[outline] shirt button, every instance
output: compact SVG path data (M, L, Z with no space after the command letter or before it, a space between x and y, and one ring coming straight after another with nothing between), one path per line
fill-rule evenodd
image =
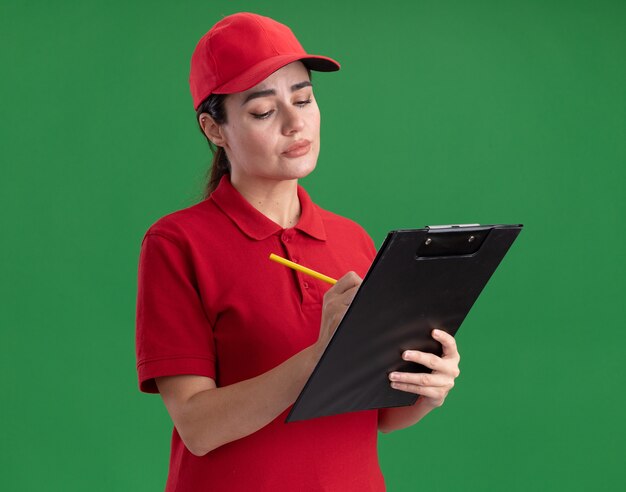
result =
M306 282L303 282L303 287L306 289L310 288L309 287L309 286L308 282L304 281Z
M299 259L297 257L293 257L292 260L293 262L298 263Z
M285 242L289 242L289 240L290 238L288 234L284 233L282 236L282 240Z

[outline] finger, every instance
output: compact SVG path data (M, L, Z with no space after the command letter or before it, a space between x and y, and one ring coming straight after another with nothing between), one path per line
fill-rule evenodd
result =
M420 395L435 400L443 401L448 393L441 388L437 387L422 387L422 386L405 383L392 382L390 386L394 389L406 392Z
M340 278L337 282L329 291L333 291L338 294L341 294L350 289L360 286L362 282L362 279L356 273L351 271L346 274Z
M351 304L358 291L359 287L360 286L355 286L345 292L342 296L342 300L345 305L348 306Z
M460 359L455 338L443 330L435 329L432 332L432 337L436 340L441 343L443 350L443 358L453 358Z
M445 368L445 364L441 358L433 354L416 350L407 350L403 352L402 357L404 360L417 363L422 365L435 371Z
M454 384L454 380L450 375L444 374L413 373L399 372L393 372L389 374L390 381L410 384L427 387L444 387L451 388Z

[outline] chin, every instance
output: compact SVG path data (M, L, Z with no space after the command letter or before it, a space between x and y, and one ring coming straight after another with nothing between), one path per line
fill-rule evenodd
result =
M294 178L299 179L300 179L304 178L310 174L314 171L316 167L316 163L314 161L313 163L309 163L305 165L299 166L298 169L294 170Z
M318 160L312 156L305 156L282 165L282 179L300 179L306 177L314 171Z

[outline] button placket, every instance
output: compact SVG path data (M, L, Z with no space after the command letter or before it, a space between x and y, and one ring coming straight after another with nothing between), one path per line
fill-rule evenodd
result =
M300 253L297 233L292 229L285 229L280 235L280 239L287 257L292 261L296 263L300 263L303 257ZM315 280L303 273L294 271L295 277L297 281L301 296L302 304L311 304L315 299L316 288L314 284Z
M300 285L300 291L302 294L302 304L311 304L315 297L313 294L315 290L314 285L315 279L313 279L307 274L298 272L298 281ZM302 256L299 249L301 237L293 230L293 235L287 235L290 242L291 257L292 261L299 263L306 255Z
M293 262L298 263L300 259L300 255L296 252L296 248L293 241L293 231L288 229L282 231L279 236L281 242L285 257ZM307 301L305 299L306 295L306 289L303 287L302 274L292 269L292 274L295 281L294 288L298 289L300 294L300 302L303 303Z

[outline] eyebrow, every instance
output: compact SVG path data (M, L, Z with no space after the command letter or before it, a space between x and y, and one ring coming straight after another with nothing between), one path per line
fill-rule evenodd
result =
M269 90L264 90L251 93L247 95L245 99L242 103L242 106L251 100L257 98L271 96L276 95L276 91L273 89L267 89ZM309 81L304 81L299 83L295 84L290 87L291 92L295 92L305 87L312 87L312 83Z

